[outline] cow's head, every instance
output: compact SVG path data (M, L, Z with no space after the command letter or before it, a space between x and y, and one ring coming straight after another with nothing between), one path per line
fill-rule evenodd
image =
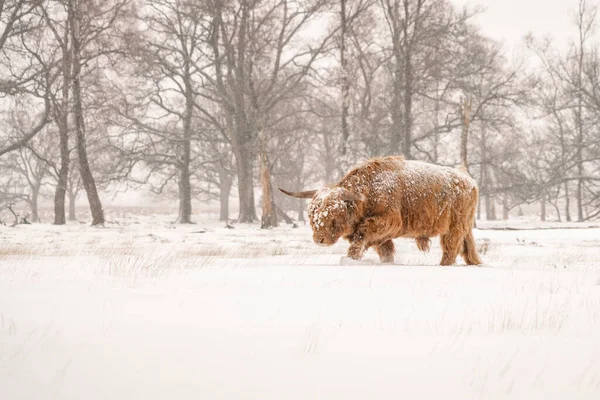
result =
M352 190L337 186L332 186L316 190L300 192L290 192L280 189L284 193L290 196L298 198L312 198L308 208L308 215L313 232L313 240L317 245L328 246L335 244L339 238L351 234L353 230L353 222L358 211L359 202L365 202L364 195Z

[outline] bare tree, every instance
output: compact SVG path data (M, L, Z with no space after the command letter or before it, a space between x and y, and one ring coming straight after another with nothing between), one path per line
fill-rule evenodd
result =
M75 168L71 168L71 172L68 177L67 193L68 197L68 221L77 221L76 212L76 201L79 194L83 188L82 181L80 177Z
M32 222L40 222L38 205L41 192L44 181L48 176L48 165L36 157L33 152L26 148L22 148L17 151L13 152L0 160L0 166L4 173L12 177L12 183L5 187L5 195L10 199L10 203L21 201L25 202L29 207ZM18 190L17 185L20 187Z
M209 61L205 55L207 42L210 32L207 26L210 22L203 5L183 0L168 1L162 0L151 0L139 17L139 21L146 25L146 32L141 35L139 43L131 43L129 50L136 65L130 77L133 84L126 86L122 93L124 107L119 106L115 108L128 122L127 135L141 138L123 143L130 157L136 161L148 164L153 171L162 173L166 180L174 179L177 183L179 195L179 213L177 221L184 224L192 222L192 149L200 134L194 131L194 121L198 113L198 94L201 84L200 70L208 67Z
M469 136L475 143L474 149L479 157L479 181L481 196L485 200L486 218L496 220L495 203L494 199L496 192L494 178L504 173L505 165L501 162L508 157L515 157L514 152L516 148L512 139L518 127L516 115L521 108L528 106L531 91L535 89L536 81L525 73L522 61L516 60L510 67L506 67L506 60L499 45L480 36L473 36L474 41L470 42L465 49L471 60L471 68L457 80L457 84L463 91L472 95L472 101L469 124L474 134ZM504 142L508 145L499 145Z
M575 81L576 99L575 116L577 131L575 145L575 153L578 179L577 180L576 198L577 202L577 215L578 221L583 221L584 217L583 205L584 165L584 159L583 151L585 144L584 132L585 128L584 123L584 91L583 87L584 71L586 60L586 51L587 44L594 30L597 11L597 7L590 7L585 0L579 0L578 8L576 16L576 24L578 32L578 41L576 47L573 48L573 54L570 56L575 58L576 70Z
M596 170L600 161L598 149L596 145L596 125L597 116L595 104L596 91L595 84L594 60L597 56L592 44L594 38L597 7L584 0L579 0L573 23L577 29L577 36L566 52L560 52L547 40L540 43L530 38L529 44L542 62L546 84L539 93L543 121L548 125L548 137L561 157L555 157L554 173L547 186L561 186L564 192L566 220L571 220L570 210L571 190L572 183L576 185L574 194L577 210L577 220L582 221L594 216L586 211L588 206L594 203L600 194L592 171Z
M343 157L346 154L348 141L350 136L349 118L350 104L350 88L351 84L350 79L350 66L348 61L349 55L348 48L352 41L351 37L355 22L372 6L374 2L370 0L360 0L356 1L340 0L340 23L339 36L340 74L341 106L341 129L342 135L340 152Z
M13 106L37 99L32 105L42 112L36 117L32 118L35 122L23 130L19 130L19 135L15 137L2 137L0 143L0 156L23 147L42 130L50 120L50 113L51 109L49 97L50 82L52 78L40 65L44 60L40 51L41 43L41 19L37 17L33 10L42 2L38 0L3 0L0 4L0 62L2 66L0 74L0 95L9 96L3 101L13 101Z
M265 142L269 140L269 131L275 122L271 117L276 114L274 110L304 89L304 81L315 63L324 52L333 37L333 31L315 43L306 40L304 45L294 49L294 39L303 33L306 26L318 17L328 2L321 0L299 2L281 0L259 3L252 1L242 0L226 6L217 1L212 9L212 25L211 48L215 69L213 74L204 73L203 77L213 83L213 94L226 112L227 130L236 159L240 205L239 222L250 222L256 219L253 190L253 158L259 153L261 158L264 201L270 202L269 185L265 182L270 181ZM274 208L264 203L266 207L263 211L263 220L274 221ZM259 131L265 136L259 140ZM264 225L269 228L271 222Z
M72 67L71 74L73 102L73 109L75 130L79 170L83 185L86 191L92 215L92 225L103 225L105 221L103 208L90 167L87 154L86 136L82 95L81 81L82 55L82 39L81 22L83 18L83 9L79 0L68 0L68 16L67 18L70 28Z
M70 29L69 20L66 16L66 4L60 1L53 4L49 3L39 6L40 12L43 16L46 25L53 35L54 42L60 50L61 59L58 65L59 70L58 90L51 92L52 107L54 120L58 128L60 156L60 165L57 175L57 183L54 198L54 224L61 225L66 223L65 214L65 202L70 161L69 136L69 124L70 106L69 99L71 80L71 68L72 70L70 39L69 35ZM48 64L47 68L52 68Z

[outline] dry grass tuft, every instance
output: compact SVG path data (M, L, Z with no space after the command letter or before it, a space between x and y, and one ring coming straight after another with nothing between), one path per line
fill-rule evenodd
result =
M39 249L27 246L17 245L10 245L6 246L0 247L0 259L4 258L8 258L16 256L31 256L36 255L40 253Z

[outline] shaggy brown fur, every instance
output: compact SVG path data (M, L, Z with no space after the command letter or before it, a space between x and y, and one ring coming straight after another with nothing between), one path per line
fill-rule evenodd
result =
M475 181L466 173L459 170L418 161L408 161L398 156L372 159L349 172L338 184L325 187L319 190L293 193L282 190L285 194L302 198L312 198L308 211L314 242L319 245L333 245L341 236L349 241L348 256L356 260L361 259L366 249L373 246L383 263L393 263L395 250L392 239L399 237L415 238L418 248L423 251L429 251L430 238L439 235L443 254L441 265L452 265L459 253L468 265L482 264L475 247L472 230L478 196L478 189Z

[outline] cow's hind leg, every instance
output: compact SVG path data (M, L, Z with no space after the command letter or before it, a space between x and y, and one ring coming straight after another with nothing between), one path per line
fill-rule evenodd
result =
M471 229L465 236L462 244L460 247L460 253L462 257L467 265L478 265L483 264L477 252L476 247L475 241Z
M464 233L457 229L452 229L446 233L441 235L440 239L443 255L440 265L451 265L455 263L456 259L461 248L463 243L463 237Z
M382 263L394 263L395 248L394 244L391 239L381 243L378 245L374 246L376 251L378 254Z

